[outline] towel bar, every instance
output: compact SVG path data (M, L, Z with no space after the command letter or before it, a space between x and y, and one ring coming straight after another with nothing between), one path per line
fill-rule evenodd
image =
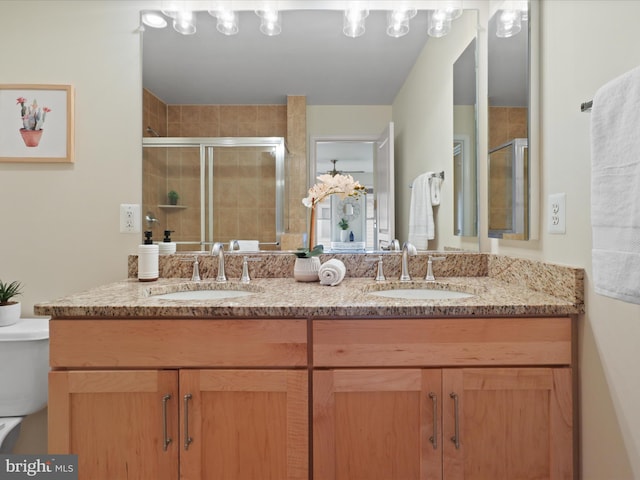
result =
M442 171L437 173L432 173L432 175L428 178L439 178L443 180L444 182L445 177L445 173L446 172ZM412 188L412 186L410 183L409 188Z

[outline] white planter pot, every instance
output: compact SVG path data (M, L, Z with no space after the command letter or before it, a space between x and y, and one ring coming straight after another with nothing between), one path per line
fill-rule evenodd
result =
M349 238L349 231L347 230L340 230L340 241L343 242L347 242Z
M21 306L20 302L16 302L11 304L5 305L0 305L0 327L12 325L16 323L20 320L21 310Z
M293 275L295 280L301 282L314 282L319 281L319 277L318 272L321 265L320 259L317 257L311 257L307 258L296 258L294 265L294 270Z

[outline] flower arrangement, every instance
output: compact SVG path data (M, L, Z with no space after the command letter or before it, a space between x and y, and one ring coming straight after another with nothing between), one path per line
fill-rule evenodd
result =
M340 222L338 224L341 230L346 230L349 228L349 224L347 220L344 218L342 218Z
M23 128L26 130L42 130L45 119L47 113L52 111L47 107L39 107L37 102L34 98L32 105L27 105L27 99L23 97L19 97L17 100L17 104L21 105L21 116L23 123Z
M342 199L349 197L357 197L365 192L365 187L357 181L350 175L346 175L338 174L334 175L328 174L324 174L317 177L319 182L314 185L309 189L307 197L301 201L306 207L311 209L311 215L309 233L309 249L301 249L295 254L299 257L308 257L317 255L323 252L322 244L313 246L315 241L315 206L320 202L331 195L336 194Z

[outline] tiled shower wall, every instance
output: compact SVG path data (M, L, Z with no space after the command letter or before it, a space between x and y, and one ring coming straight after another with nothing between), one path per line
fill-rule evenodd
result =
M302 97L288 97L288 105L167 105L146 89L143 93L143 136L155 136L146 127L151 127L162 136L181 137L250 137L263 136L287 138L289 149L285 162L286 180L285 230L289 232L303 232L306 227L306 211L300 201L306 194L306 174L306 99ZM274 192L275 162L269 153L255 149L219 149L214 175L214 201L219 202L214 220L215 241L227 241L234 238L250 238L269 243L275 241L275 211L271 206ZM153 228L155 240L167 229L176 231L171 237L177 241L197 241L200 236L200 188L198 152L185 149L174 149L179 158L167 159L165 149L145 147L143 167L144 184L152 187L145 189L143 201L143 215L152 211L159 221L159 225ZM181 194L177 208L167 207L167 192L172 189ZM170 185L170 178L181 178Z

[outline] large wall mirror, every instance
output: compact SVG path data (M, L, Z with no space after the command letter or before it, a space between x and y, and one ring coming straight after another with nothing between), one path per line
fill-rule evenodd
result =
M453 69L454 130L453 147L453 184L454 236L478 236L477 144L477 77L476 73L477 61L477 39L473 39L454 64Z
M528 240L535 237L535 216L531 213L537 209L535 165L529 152L531 115L531 57L531 13L528 2L505 2L503 9L498 10L491 16L488 27L488 116L489 120L488 159L488 206L486 214L489 237L514 240Z
M252 11L239 12L239 32L235 35L225 36L216 29L216 19L206 12L197 12L197 32L192 35L180 35L169 26L163 29L146 28L143 37L143 75L145 120L150 117L158 120L156 125L143 124L143 136L148 137L227 137L242 136L287 138L298 125L287 116L287 95L304 95L308 105L368 106L394 106L394 99L429 43L435 52L446 38L430 38L427 34L430 12L422 10L410 21L410 33L401 39L387 36L387 12L371 10L366 20L366 33L360 38L347 38L342 33L342 10L292 10L282 12L282 34L270 38L260 33L260 18ZM465 193L463 203L454 208L462 213L475 210L470 200L477 197L477 188L471 174L465 176L465 182L455 180L462 178L461 170L454 174L455 158L450 156L448 163L436 165L432 169L448 171L443 187L443 202L435 231L447 236L437 247L453 245L454 197L459 198L458 183ZM285 161L285 199L281 208L284 230L300 207L302 195L289 195L293 189L302 187L303 193L313 181L308 175L309 165L298 166L287 154ZM405 169L407 165L416 164L415 170L429 170L431 166L422 164L430 154L412 155L404 145L396 143L396 168ZM167 227L176 231L173 236L179 241L184 224L172 224L169 215L177 219L177 210L165 209L170 213L153 212L158 218L154 239ZM342 130L329 132L335 136L374 136L380 133L377 126L371 131L363 130L360 125L346 121ZM401 197L408 196L408 185L402 185L402 191L388 192L395 199L396 226L408 207ZM473 237L478 223L468 214L458 235ZM451 126L439 133L429 126L429 136L450 138L448 152L455 140ZM460 165L473 166L473 148L461 148ZM307 130L304 134L307 142L303 162L308 162L310 137L324 135L328 132ZM159 192L162 197L148 200L149 205L165 204L165 192ZM433 105L428 103L422 107L421 117L428 118ZM309 40L315 35L323 35L320 45L313 48ZM233 237L255 238L256 233L237 231ZM395 236L402 241L406 239L406 233L396 227ZM447 71L451 72L461 49L450 60ZM189 203L196 192L179 192ZM407 142L406 132L396 131L398 140ZM489 11L489 1L473 3ZM266 236L258 239L266 244L276 239ZM289 74L289 65L293 65L300 75ZM453 107L450 102L448 115L453 124ZM261 161L269 161L269 155L260 152ZM313 60L307 69L303 57ZM475 209L479 218L485 218L486 214ZM431 125L443 124L439 116ZM369 66L360 66L360 60L367 60ZM469 137L467 145L475 145L475 140ZM386 121L395 121L395 111ZM373 81L386 78L382 85ZM450 27L456 30L455 19ZM475 37L476 21L472 23ZM145 171L143 183L149 178ZM165 190L172 189L167 181ZM339 158L337 169L342 170ZM319 33L328 28L330 33ZM399 182L410 183L403 178Z

